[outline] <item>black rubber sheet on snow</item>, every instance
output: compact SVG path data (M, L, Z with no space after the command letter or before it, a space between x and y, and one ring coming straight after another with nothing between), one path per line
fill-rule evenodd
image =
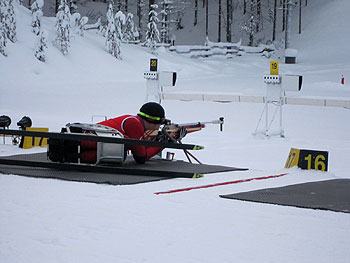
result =
M190 163L182 161L170 161L162 159L152 159L142 165L135 163L131 158L126 160L122 167L136 171L136 175L102 172L104 173L60 170L48 168L32 167L26 167L14 165L8 165L0 164L0 173L7 174L12 174L32 177L45 178L52 178L73 181L99 183L118 185L142 183L173 178L175 176L167 177L168 172L180 173L204 174L241 170L248 170L238 168L223 166ZM51 162L47 160L46 153L36 153L34 154L28 154L0 157L0 159L20 160L36 162ZM137 172L142 170L148 170L151 175L153 171L163 171L162 176L137 175Z
M330 180L316 182L312 182L299 184L276 188L271 188L228 195L221 195L220 197L245 201L291 206L303 208L326 210L339 212L350 213L350 179L336 179Z

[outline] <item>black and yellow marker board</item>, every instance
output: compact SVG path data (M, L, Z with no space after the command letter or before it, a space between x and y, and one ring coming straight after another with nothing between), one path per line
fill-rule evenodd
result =
M326 151L309 150L305 149L299 149L291 148L288 158L285 165L285 168L290 168L294 166L296 166L302 169L309 170L313 169L311 170L327 171L328 169L328 152Z
M270 61L270 75L279 75L279 62L277 61Z
M155 71L156 73L158 66L158 59L150 59L150 71Z

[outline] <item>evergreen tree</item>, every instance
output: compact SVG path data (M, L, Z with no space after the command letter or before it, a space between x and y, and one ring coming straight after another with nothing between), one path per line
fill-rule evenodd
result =
M43 62L45 62L46 58L45 53L46 48L47 50L47 32L45 31L41 31L38 37L38 40L34 51L35 53L35 57L39 60Z
M108 5L107 14L106 13L107 19L106 40L106 46L109 53L113 56L117 58L121 58L120 42L122 42L120 40L117 36L117 29L113 12L113 4L112 6L113 1L110 1Z
M248 44L249 46L253 46L254 42L254 36L257 31L258 20L254 11L255 9L255 7L254 0L250 0L250 10L247 10L247 13L246 20L243 21L241 25L241 30L247 34L249 39L249 43Z
M31 24L32 28L32 32L36 34L38 36L41 30L41 19L43 15L42 8L44 4L44 1L42 0L37 0L31 5L32 15L32 22Z
M3 29L2 25L0 23L0 52L3 56L7 56L7 53L5 49L6 48L7 40L5 32Z
M124 40L123 35L124 29L125 31L126 18L122 11L118 11L115 15L115 19L116 31L117 37L120 41Z
M67 0L61 0L61 3L59 7L58 12L56 15L56 31L57 29L56 45L58 48L63 54L63 55L67 55L69 50L70 44L70 28L71 30L70 21L70 15L71 17L69 6Z
M160 29L161 34L160 39L161 39L161 43L170 43L169 32L170 28L170 18L171 8L171 4L173 4L173 1L169 0L164 0L160 3L162 7L161 13L160 11L161 17L161 31Z
M88 17L85 16L81 17L80 13L75 13L71 15L71 25L75 34L77 34L81 36L84 36L85 26L86 25L88 21Z
M78 25L79 35L82 36L84 36L85 26L86 25L88 21L88 17L84 16L79 20Z
M123 31L123 38L125 42L136 41L137 39L137 32L135 29L133 18L133 14L129 13L128 14L125 23L125 25Z
M4 28L3 30L3 25L0 20L0 52L3 56L7 56L7 53L5 49L6 48L7 40L6 34Z
M80 13L71 13L71 16L70 20L71 26L74 30L72 31L75 31L77 33L79 25L79 21L81 18L81 17Z
M161 17L160 24L161 24L160 35L161 43L170 43L175 37L174 35L170 36L170 32L175 29L174 28L174 24L176 30L179 30L184 28L184 26L182 22L182 19L184 15L184 11L186 8L187 3L183 0L162 0L160 1L161 9L160 13ZM198 5L197 7L195 6L198 10Z
M155 53L156 51L156 43L160 41L159 32L157 26L157 22L159 22L158 15L159 14L155 11L158 6L159 5L154 4L152 6L151 4L151 9L149 13L149 18L148 29L146 33L146 40L145 45L151 49L152 53Z
M5 29L5 12L7 7L6 6L6 2L4 1L0 1L0 53L5 56L7 56L7 53L5 49L6 48L7 40L7 35Z
M6 6L4 16L5 14L5 31L9 40L14 43L17 41L16 36L16 20L14 11L13 0L1 0L4 1Z

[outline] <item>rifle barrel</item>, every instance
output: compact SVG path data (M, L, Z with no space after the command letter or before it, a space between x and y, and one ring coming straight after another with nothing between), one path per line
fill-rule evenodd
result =
M193 126L197 125L198 126L208 124L223 124L224 122L224 120L223 119L220 119L211 121L199 122L189 123L177 124L173 124L171 125L186 126Z

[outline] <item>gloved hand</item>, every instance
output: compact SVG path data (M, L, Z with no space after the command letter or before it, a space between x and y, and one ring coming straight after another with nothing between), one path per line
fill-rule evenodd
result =
M185 127L181 127L177 133L176 132L175 138L178 142L179 141L183 139L187 134L187 129Z
M167 142L165 143L169 142L173 142L170 137L165 134L161 132L159 132L156 138L156 141L163 142Z

